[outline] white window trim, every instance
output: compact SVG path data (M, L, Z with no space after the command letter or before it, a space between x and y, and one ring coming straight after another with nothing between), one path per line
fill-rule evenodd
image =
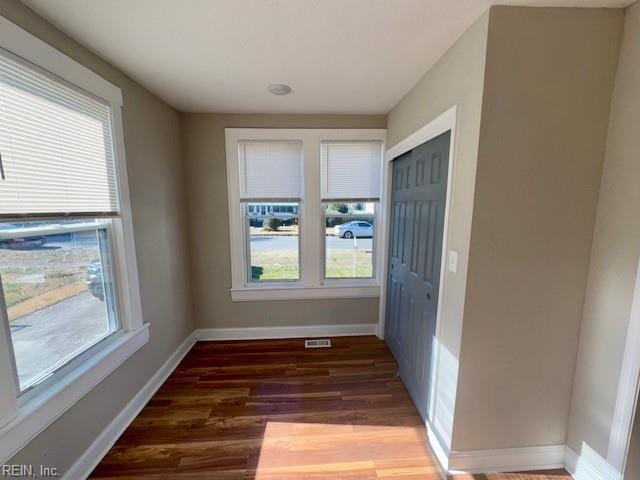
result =
M627 333L619 379L606 460L615 470L624 473L626 469L629 452L629 448L638 406L640 385L640 261L636 273L636 280L628 324Z
M115 155L121 207L120 217L113 220L113 236L112 241L121 329L84 362L64 373L42 388L18 400L19 393L15 382L12 352L5 309L0 309L0 412L0 463L5 462L74 404L148 341L149 337L148 324L143 323L130 198L127 173L121 109L123 103L121 90L79 63L22 29L0 15L0 47L101 98L111 105Z
M231 297L233 301L340 298L378 297L380 292L381 249L376 249L374 264L375 278L369 279L323 280L324 238L320 229L315 236L310 228L300 230L300 281L294 282L249 283L247 277L248 268L243 215L240 202L238 143L244 141L302 141L303 169L303 193L299 211L301 224L321 226L322 215L321 206L321 146L323 142L340 141L380 141L384 144L386 137L386 129L253 129L225 128L231 265L232 280ZM374 243L381 246L382 231L378 228L375 233ZM383 192L381 188L380 206L383 204Z

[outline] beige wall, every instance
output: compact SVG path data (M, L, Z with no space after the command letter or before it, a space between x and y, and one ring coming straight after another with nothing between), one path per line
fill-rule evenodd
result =
M143 312L144 320L150 323L151 341L38 436L9 462L15 464L56 465L65 472L72 464L151 377L193 329L190 304L185 206L179 121L177 112L108 64L63 34L46 21L15 0L1 0L0 14L91 69L122 89L124 100L123 118Z
M608 116L622 26L623 11L612 9L585 9L493 7L490 16L483 105L458 390L453 441L454 450L468 450L564 444L580 321L605 143Z
M385 116L280 115L222 114L182 114L182 123L186 162L190 233L190 245L192 256L192 281L196 323L199 328L227 328L339 324L376 323L378 319L378 300L374 298L359 299L232 302L230 297L231 275L224 129L228 127L265 128L385 128Z
M583 443L606 457L622 359L640 250L640 156L640 4L636 4L626 10L623 39L610 116L606 155L600 189L600 194L593 240L587 289L584 307L568 440L569 446L579 454Z
M466 260L468 256L481 114L488 20L488 12L477 20L388 114L388 145L392 146L428 123L440 114L457 104L458 109L455 143L455 162L453 166L454 185L452 189L449 219L448 248L459 252L459 263L456 275L445 271L447 288L443 293L442 317L440 331L440 370L438 374L443 388L435 399L435 418L439 434L447 444L451 435L458 359L464 309L467 264Z

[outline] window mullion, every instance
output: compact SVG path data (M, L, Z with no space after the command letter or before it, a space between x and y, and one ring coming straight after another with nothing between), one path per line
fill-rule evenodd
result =
M18 414L18 406L17 399L19 390L18 383L18 379L12 343L10 336L10 329L2 285L0 277L0 385L3 385L0 389L0 426L4 425Z
M322 249L321 221L322 221L320 194L320 142L319 138L311 136L304 139L303 148L303 179L304 177L302 208L303 213L301 223L301 281L304 286L320 286L322 282L322 256L318 254Z

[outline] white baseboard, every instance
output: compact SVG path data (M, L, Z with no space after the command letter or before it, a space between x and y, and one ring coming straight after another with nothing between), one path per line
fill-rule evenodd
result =
M565 458L565 467L575 480L623 480L623 474L618 471L602 457L585 444L583 444L581 454L579 455L569 447L566 447Z
M540 446L519 448L469 451L452 451L448 453L440 447L437 437L428 428L429 442L435 454L442 466L448 474L504 472L554 469L559 468L565 468L575 480L623 480L623 475L614 468L608 462L586 445L583 445L581 456L565 445Z
M449 474L466 473L481 473L538 470L564 468L565 450L565 445L551 445L517 448L466 451L451 451L448 460L448 470Z
M427 420L426 425L428 442L432 452L435 456L444 472L449 471L449 461L450 451L449 447L445 442L441 440L440 436L431 423Z
M217 328L197 329L194 334L198 340L214 341L229 340L285 339L292 338L330 337L347 336L358 336L375 335L377 330L377 324L350 324L348 325L330 325L308 326L273 327L229 328Z
M192 332L160 368L98 437L92 443L64 475L64 480L81 480L86 479L129 425L137 416L146 404L174 370L196 341L196 336Z

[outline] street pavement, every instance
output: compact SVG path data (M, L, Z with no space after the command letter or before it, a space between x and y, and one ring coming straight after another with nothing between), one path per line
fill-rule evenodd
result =
M19 318L11 323L13 345L21 384L54 364L68 355L85 346L93 343L108 332L108 322L104 302L94 297L88 292L84 292L37 311Z
M297 248L298 242L298 237L294 236L260 236L251 236L251 249L255 251L258 250L292 250ZM327 236L327 249L350 250L356 249L364 251L371 251L373 242L371 238L348 239L344 239L334 236Z

